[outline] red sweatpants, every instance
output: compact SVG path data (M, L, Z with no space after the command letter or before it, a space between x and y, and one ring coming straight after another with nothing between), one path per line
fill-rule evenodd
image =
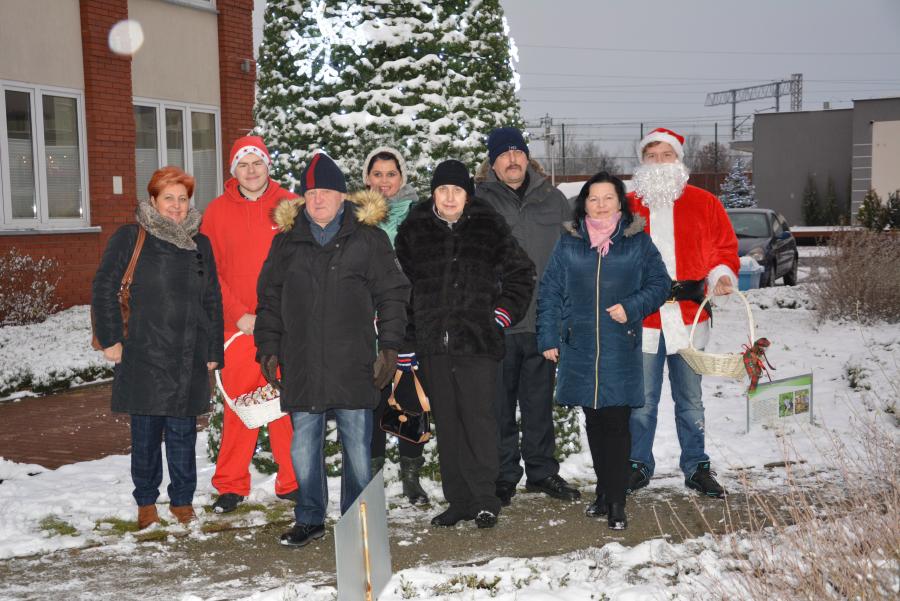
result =
M257 443L258 429L248 429L234 411L225 402L222 440L212 484L220 494L232 493L247 497L250 491L251 482L249 467ZM225 351L225 367L221 375L223 386L232 399L267 384L255 359L256 349L252 336L238 336ZM293 429L290 414L268 423L270 444L275 461L279 467L275 483L275 494L287 494L298 488L293 469L290 452Z

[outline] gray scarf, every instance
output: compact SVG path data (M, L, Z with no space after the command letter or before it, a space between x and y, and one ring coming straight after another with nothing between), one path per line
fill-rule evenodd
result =
M196 250L197 246L193 238L198 233L202 215L194 208L190 208L184 221L176 224L173 220L163 216L147 201L139 201L135 213L137 222L150 234L160 239L173 244L177 247L186 250Z

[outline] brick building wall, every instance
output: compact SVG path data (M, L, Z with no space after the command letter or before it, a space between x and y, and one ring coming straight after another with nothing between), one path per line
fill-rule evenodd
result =
M135 126L133 103L131 58L113 54L108 46L109 29L117 22L128 18L128 0L80 0L84 83L85 125L89 198L91 225L101 230L72 233L6 233L0 236L0 255L12 248L37 258L44 256L57 261L61 278L57 288L57 299L63 308L89 302L91 282L108 239L120 225L133 221L135 178ZM252 128L256 70L253 59L252 22L253 0L217 0L221 85L221 147L226 161L231 142ZM123 194L113 194L113 176L121 176ZM249 72L241 71L242 59L249 59Z
M223 174L227 180L230 165L228 161L230 149L234 140L247 134L254 127L253 110L255 96L256 64L254 60L252 24L253 0L218 0L216 7L219 12L218 25L218 34L220 83Z

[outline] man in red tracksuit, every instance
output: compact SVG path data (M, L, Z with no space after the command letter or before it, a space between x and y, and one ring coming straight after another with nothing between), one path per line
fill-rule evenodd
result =
M258 277L278 227L272 219L273 210L282 200L296 198L294 194L284 189L269 177L270 157L263 140L256 136L246 136L235 141L230 154L230 170L233 177L226 182L224 194L214 200L205 211L200 231L208 237L212 244L222 293L226 341L239 331L245 335L237 337L226 350L226 367L221 374L223 386L232 399L267 384L255 359L256 351L253 335L256 317ZM258 429L249 429L226 403L224 409L223 435L212 484L220 494L213 508L218 513L231 512L249 494L251 481L249 467L257 443ZM290 449L293 430L290 416L286 415L268 424L272 452L279 468L275 483L275 493L281 498L296 500L297 485L291 460Z

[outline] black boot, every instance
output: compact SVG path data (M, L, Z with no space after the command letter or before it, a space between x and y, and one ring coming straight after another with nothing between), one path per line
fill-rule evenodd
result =
M420 476L420 471L424 464L424 457L409 458L400 456L400 474L402 485L403 493L408 499L411 504L419 505L429 503L430 499L422 487L419 480Z
M599 493L591 504L586 507L585 514L588 517L595 518L607 515L608 511L608 505L605 493Z
M623 530L627 528L627 520L625 512L625 504L623 503L614 502L609 504L608 509L608 528L612 530Z

